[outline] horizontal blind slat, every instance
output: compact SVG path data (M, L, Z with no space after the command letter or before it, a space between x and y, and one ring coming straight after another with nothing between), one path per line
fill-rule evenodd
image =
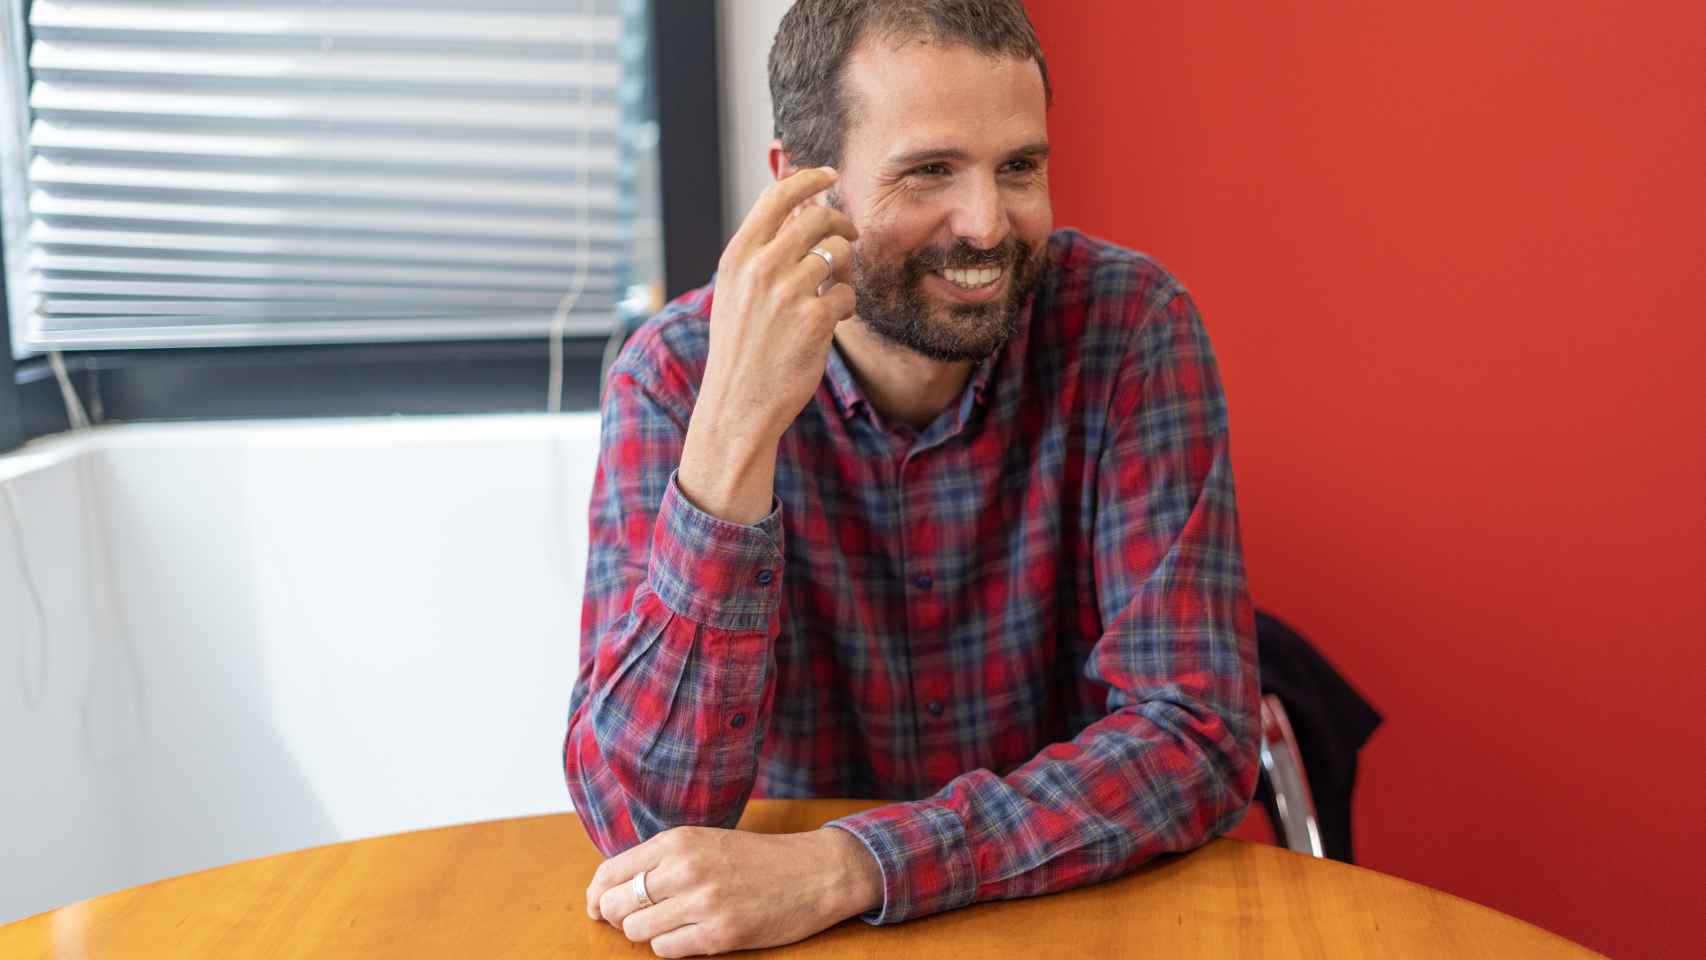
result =
M461 203L521 206L527 208L588 206L595 210L613 209L621 199L616 187L598 184L517 183L491 177L446 177L392 174L379 176L285 173L274 174L143 168L61 162L38 156L30 165L30 177L34 184L46 186L55 184L123 188L135 190L256 194L270 197L387 199L410 201L426 205Z
M549 320L535 315L498 314L467 318L341 318L328 322L283 319L263 322L221 319L209 323L206 319L164 315L110 317L112 325L54 329L43 333L38 342L43 349L119 349L234 346L258 344L312 344L378 342L397 340L439 340L544 337L549 330ZM565 324L564 333L570 336L607 333L610 321L601 313L576 311Z
M605 175L617 174L622 159L616 145L561 146L448 137L351 135L336 137L309 134L247 135L149 130L86 123L70 124L38 119L31 130L30 141L38 150L123 155L166 154L247 161L374 163L405 165L456 166L489 176L491 170L519 170L560 173L572 169Z
M53 294L147 298L197 298L233 300L321 302L380 302L400 304L452 304L469 306L554 307L562 296L562 290L515 290L406 286L378 286L357 284L166 282L141 280L117 281L63 278L38 275L31 279L31 290L46 295L46 303L54 303ZM585 288L587 292L609 292L613 284L606 278L588 276Z
M514 313L513 304L509 310L494 309L480 310L469 308L454 310L404 302L334 302L227 300L141 300L119 301L97 299L50 298L43 300L42 309L50 313L85 315L185 316L201 311L208 317L264 317L268 316L341 318L350 317L371 317L376 315L465 317L482 313L501 312ZM576 310L588 310L614 303L608 296L591 294L583 297L584 304L576 304ZM535 311L542 317L548 316L558 303L554 298L544 309Z
M595 247L583 250L574 245L537 243L508 245L493 243L442 242L368 239L352 240L321 235L310 238L159 233L134 230L65 228L38 221L30 232L30 244L36 251L52 251L67 248L127 248L160 256L174 252L273 255L284 257L318 256L384 262L498 263L515 267L576 266L585 261L592 268L615 268L621 260L619 253Z
M615 16L544 13L532 14L323 6L280 7L226 3L216 8L181 5L132 5L71 0L34 0L28 21L35 30L66 29L286 37L436 40L448 42L520 44L615 43L621 38L621 20Z
M614 105L517 102L499 98L301 94L269 94L188 93L176 91L149 91L39 80L31 87L30 106L38 112L77 114L162 116L214 119L360 124L379 126L413 125L485 132L495 128L527 133L561 133L577 131L615 131L620 125L620 108Z
M610 90L621 84L622 64L606 58L588 59L563 56L520 57L513 55L464 56L363 51L230 52L189 48L166 50L136 45L37 41L32 48L29 65L37 71L65 71L98 74L122 73L168 77L193 77L315 81L344 81L516 88Z
M577 268L568 265L555 271L458 269L439 266L398 267L367 263L304 263L274 260L245 261L166 259L84 256L47 253L37 250L29 263L36 271L78 274L94 273L259 280L282 279L355 282L459 285L498 289L566 289L574 283ZM607 271L588 269L588 284Z
M285 227L312 230L361 230L378 232L435 234L440 236L471 235L568 241L583 237L598 241L615 242L628 239L631 230L624 224L597 222L571 223L560 217L519 213L471 215L436 214L409 210L363 210L355 207L299 209L203 204L176 204L61 197L40 190L31 196L30 209L39 215L55 214L103 219Z

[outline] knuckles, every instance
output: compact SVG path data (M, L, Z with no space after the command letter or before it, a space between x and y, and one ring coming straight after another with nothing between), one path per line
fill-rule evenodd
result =
M809 233L821 234L830 232L842 215L838 212L826 207L813 206L804 208L798 215L801 229Z
M700 866L698 858L689 854L677 858L672 864L671 872L675 883L682 889L695 889L701 885L703 871Z
M702 832L704 828L687 825L670 828L657 835L657 840L660 850L666 854L677 854L691 847Z

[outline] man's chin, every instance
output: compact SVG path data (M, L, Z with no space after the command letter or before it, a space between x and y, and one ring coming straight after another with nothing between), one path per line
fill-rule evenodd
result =
M923 325L910 324L897 328L866 322L866 326L880 338L896 346L937 362L975 362L983 360L1000 349L1013 333L1004 322L1004 304L999 302L982 306L950 305L931 302Z

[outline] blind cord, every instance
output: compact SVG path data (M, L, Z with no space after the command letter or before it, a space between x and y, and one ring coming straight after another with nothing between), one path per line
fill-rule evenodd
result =
M547 438L546 485L548 538L559 572L567 588L562 595L569 596L574 588L571 542L565 505L566 495L562 440L556 429L560 425L555 418L561 412L564 371L563 339L570 312L583 291L588 271L589 240L586 229L590 218L590 160L584 158L578 169L577 181L580 188L576 236L577 266L571 285L559 302L550 327L548 347L549 365L547 412L553 419ZM592 12L588 0L582 0L580 10L584 15Z
M85 409L71 382L60 351L50 351L48 355L50 364L61 392L62 399L65 405L69 424L72 430L84 429L90 425Z
M580 188L579 205L575 225L577 262L576 270L570 287L560 299L550 326L549 339L549 370L547 412L553 416L561 412L564 369L563 340L570 312L580 297L587 279L589 246L586 230L590 217L590 161L584 157L578 168L577 182ZM588 0L582 0L580 7L583 14L591 14ZM590 149L590 145L583 134L583 146Z

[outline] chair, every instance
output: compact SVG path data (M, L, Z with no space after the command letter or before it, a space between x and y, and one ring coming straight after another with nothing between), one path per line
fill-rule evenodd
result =
M1300 752L1284 706L1277 695L1265 694L1261 702L1260 779L1257 792L1281 845L1291 850L1320 858L1325 856L1317 815Z
M1259 764L1256 798L1266 810L1275 841L1289 849L1316 857L1354 863L1351 806L1359 753L1383 718L1307 640L1275 616L1258 608L1255 619L1261 690Z

